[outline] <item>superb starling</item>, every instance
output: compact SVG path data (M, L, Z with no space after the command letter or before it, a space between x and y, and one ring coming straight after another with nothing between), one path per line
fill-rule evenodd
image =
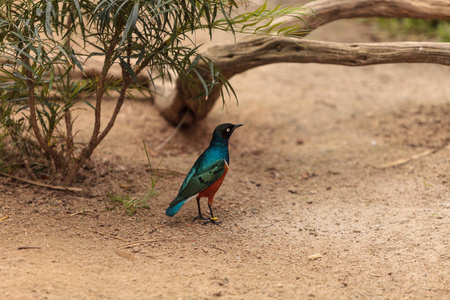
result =
M197 219L208 220L204 223L217 223L217 218L214 217L211 206L215 195L222 183L228 170L229 164L229 158L228 141L235 129L243 125L241 124L236 125L228 123L219 125L215 128L210 145L200 156L196 161L183 182L177 196L170 204L166 211L166 215L170 216L174 216L187 201L196 197L199 215L193 219ZM201 212L200 201L202 197L208 197L208 204L211 216L209 219L204 217Z

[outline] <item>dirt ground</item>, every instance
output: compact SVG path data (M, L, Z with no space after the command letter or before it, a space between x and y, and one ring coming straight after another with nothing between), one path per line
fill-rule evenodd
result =
M149 102L127 102L111 133L96 151L79 184L86 190L80 193L58 192L20 183L7 178L0 177L0 293L3 299L324 299L450 299L450 149L447 145L450 140L450 69L444 66L409 64L385 65L355 68L312 64L276 64L252 70L231 79L240 101L238 106L230 99L225 110L218 104L209 117L194 127L183 129L173 140L160 166L166 171L155 186L157 194L148 198L149 209L139 208L134 216L128 215L120 204L112 203L107 193L140 200L148 194L152 181L142 142L147 143L153 164L157 165L163 154L153 150L174 130ZM243 123L230 140L231 165L227 177L213 205L221 226L205 225L191 221L197 213L196 202L190 202L172 219L163 213L176 194L185 174L202 151L208 146L212 129L224 122ZM310 36L315 39L338 41L373 41L379 38L371 26L360 21L341 21L325 26ZM440 148L440 150L398 166L381 168L385 164ZM81 137L88 135L91 118L83 114L78 121ZM107 102L104 114L112 113L113 102ZM202 208L207 211L206 200Z

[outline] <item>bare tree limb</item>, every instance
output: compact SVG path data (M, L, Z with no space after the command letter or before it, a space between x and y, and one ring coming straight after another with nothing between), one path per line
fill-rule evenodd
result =
M363 66L376 64L399 63L430 63L446 65L450 65L450 43L424 42L398 42L376 43L342 43L275 37L268 38L264 37L259 39L253 38L244 43L213 47L208 50L207 55L214 58L215 63L228 78L249 69L272 63L292 62L301 63L311 63L334 64L350 66Z
M268 36L252 36L232 44L214 46L206 50L203 55L213 61L228 80L235 75L255 67L273 63L288 62L334 64L352 66L393 63L430 63L450 65L450 46L446 43L353 43L349 44L314 41ZM285 22L282 26L290 26L300 24L298 31L290 34L297 37L305 36L314 29L333 21L341 19L369 17L408 17L412 18L450 20L450 6L448 1L435 0L320 0L308 3L304 6L310 9L315 15L308 15L300 19L292 17L280 18L276 22ZM174 86L159 92L155 99L155 103L165 117L174 124L178 124L184 115L189 111L189 117L184 122L188 124L205 117L213 107L220 94L220 86L216 87L205 102L204 98L200 108L198 101L191 101L195 97L188 91L184 90L182 83L179 78Z

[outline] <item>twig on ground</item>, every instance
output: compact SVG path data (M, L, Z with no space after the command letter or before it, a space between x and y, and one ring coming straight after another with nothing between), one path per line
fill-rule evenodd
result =
M4 220L10 217L7 215L4 217L0 218L0 221Z
M155 232L164 225L159 225L161 226L158 226L152 229L149 233L149 234L153 234Z
M381 165L379 168L386 168L398 166L403 165L410 162L411 161L437 152L449 146L450 145L449 143L440 147L422 152L423 153L416 154L406 158L401 159Z
M41 247L24 246L23 246L21 247L16 248L19 250L24 250L37 249L41 249Z
M129 242L131 241L123 239L119 237L118 237L108 234L95 230L89 229L87 229L88 231L102 235L106 237L107 237L119 240L125 242Z
M120 250L120 249L117 248L114 250L116 254L120 256L129 260L135 260L136 258L135 256L131 254Z
M70 187L58 186L50 185L31 180L26 179L22 178L12 175L0 172L0 176L2 176L12 178L19 181L38 186L50 189L66 191L76 192L80 192L83 190L80 188L74 187Z
M79 211L72 213L70 213L70 216L74 216L76 215L89 213L96 214L93 210L81 210L83 211Z
M208 246L213 249L215 249L221 251L225 254L228 253L226 251L216 246L212 245Z
M168 238L158 238L160 239L144 240L135 242L128 244L123 245L118 247L117 249L123 249L130 248L136 246L148 244L157 242L168 241L187 242L195 242L195 240L188 240Z

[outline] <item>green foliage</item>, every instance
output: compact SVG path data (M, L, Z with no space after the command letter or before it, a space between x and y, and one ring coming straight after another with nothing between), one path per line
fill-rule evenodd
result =
M289 34L295 31L299 32L299 25L289 26L284 26L283 22L277 22L277 18L281 16L286 16L298 18L300 21L305 13L303 9L298 7L287 7L279 5L271 10L267 10L267 3L265 3L254 11L240 14L232 18L231 23L236 29L231 29L243 33L284 36ZM222 30L230 30L229 26L225 26Z
M381 28L389 31L391 35L395 36L399 36L403 39L409 39L413 38L416 39L420 37L436 39L442 42L450 42L450 21L431 20L427 20L404 18L399 19L389 18L379 18L377 22Z
M47 160L47 169L52 170L54 178L66 185L73 181L81 167L112 128L130 87L144 90L137 77L146 71L152 85L156 79L171 80L171 74L176 74L199 102L216 87L229 94L234 94L233 88L211 61L199 53L199 47L191 37L196 30L207 30L211 37L214 29L236 32L275 34L284 35L295 29L278 23L273 19L285 15L299 16L304 12L298 9L278 7L270 11L265 4L254 12L239 15L237 2L233 0L132 0L27 0L21 1L3 0L0 15L0 72L2 103L8 107L7 119L17 123L13 126L2 123L2 130L8 135L27 136L32 136ZM91 139L85 144L75 143L73 110L85 102L91 109L85 110L94 114ZM116 91L116 107L112 116L106 124L101 124L101 110L104 95L109 89ZM99 74L76 79L71 71L76 70L86 76L84 68L96 57L101 62ZM121 79L107 75L113 66L118 66L122 72ZM203 89L191 90L200 82ZM91 96L92 102L84 101Z
M118 203L122 205L125 210L126 213L131 216L135 214L139 208L151 209L147 202L150 196L151 195L147 195L141 198L134 198L132 197L128 194L123 195L119 195L112 193L108 193L107 195L109 198L112 204L114 205Z

